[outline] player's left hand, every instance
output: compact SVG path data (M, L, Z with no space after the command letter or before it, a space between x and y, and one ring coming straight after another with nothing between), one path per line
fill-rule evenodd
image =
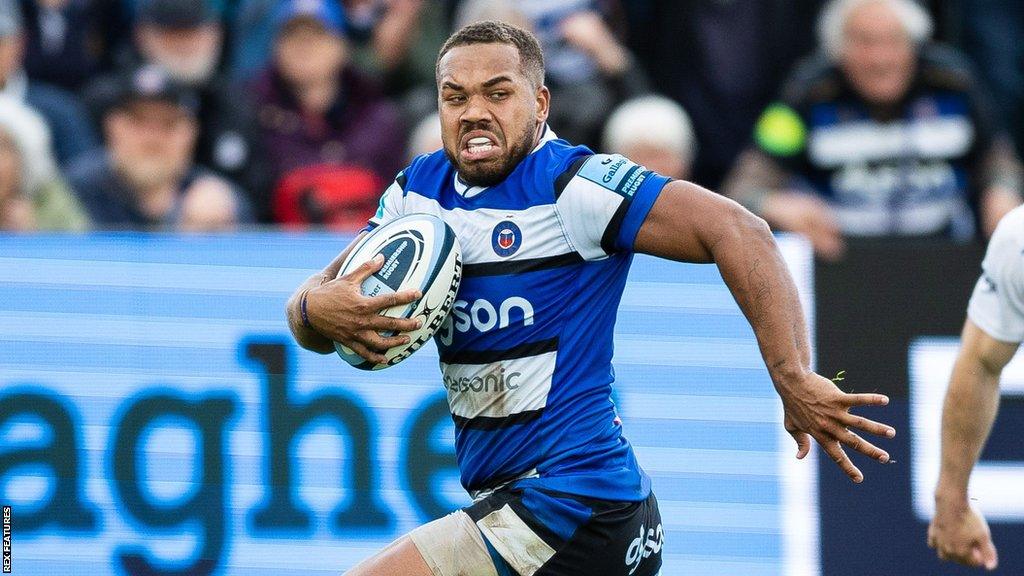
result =
M886 395L869 393L849 394L842 391L832 381L812 372L808 372L794 382L777 383L776 387L782 399L785 413L784 420L785 429L792 435L798 446L797 459L803 459L810 451L810 438L814 438L824 450L855 483L863 481L863 475L846 454L844 446L862 453L882 463L889 462L889 454L850 430L853 428L876 435L891 438L895 436L895 429L890 426L849 413L850 409L861 406L883 406L889 403Z
M998 565L997 551L992 541L989 527L984 517L969 505L952 505L937 501L936 506L936 513L928 529L928 546L935 549L939 558L974 567L982 567L993 571Z

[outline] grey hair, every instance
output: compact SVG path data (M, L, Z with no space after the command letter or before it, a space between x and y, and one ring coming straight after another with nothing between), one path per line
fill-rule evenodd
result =
M931 38L933 30L933 20L925 9L914 0L832 0L822 11L818 21L817 29L820 45L826 55L834 62L839 60L842 55L844 40L844 29L849 16L856 8L869 3L883 3L893 10L913 44L919 46Z
M697 148L692 122L683 108L673 100L657 95L646 95L629 100L618 107L607 120L603 133L602 142L606 152L623 153L628 147L638 144L649 144L674 151L689 164L693 161Z

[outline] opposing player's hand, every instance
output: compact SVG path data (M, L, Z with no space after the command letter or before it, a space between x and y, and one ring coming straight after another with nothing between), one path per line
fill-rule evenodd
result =
M997 551L992 541L989 527L983 516L969 505L944 504L937 501L936 513L928 529L928 546L935 549L939 558L974 567L982 567L993 571L998 565Z
M386 363L384 353L389 349L409 342L409 337L401 333L419 329L421 322L417 319L400 319L383 316L379 313L388 308L413 302L422 296L416 291L404 291L393 294L371 297L364 297L359 289L363 281L379 270L385 261L379 254L375 259L368 261L345 276L327 282L307 293L307 317L313 328L323 336L346 346L365 359L377 363ZM399 332L396 336L384 337L380 332Z
M777 383L776 387L782 399L785 413L784 420L785 429L793 436L798 446L797 458L802 460L810 451L810 437L818 442L824 450L853 481L858 483L863 480L863 475L846 454L844 446L862 453L882 463L889 462L889 454L861 437L853 429L889 438L895 437L895 429L890 426L849 413L850 409L861 406L883 406L889 402L886 396L872 393L848 394L839 389L832 381L812 372L794 382Z

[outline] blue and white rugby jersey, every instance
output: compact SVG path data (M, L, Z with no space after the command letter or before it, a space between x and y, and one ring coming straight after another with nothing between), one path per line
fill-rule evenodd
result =
M667 180L619 155L596 155L586 147L570 145L546 129L544 138L502 183L486 189L464 185L442 150L416 158L384 193L378 213L370 220L370 229L406 214L427 213L439 216L454 229L463 250L463 277L453 312L435 336L451 413L456 426L455 445L463 486L473 494L522 477L517 483L602 499L636 501L648 497L650 486L622 432L611 397L613 329L638 230Z

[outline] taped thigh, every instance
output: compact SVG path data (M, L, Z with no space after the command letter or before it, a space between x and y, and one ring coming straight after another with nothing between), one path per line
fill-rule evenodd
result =
M464 512L460 510L419 527L408 534L435 576L499 576L480 531L471 518Z

